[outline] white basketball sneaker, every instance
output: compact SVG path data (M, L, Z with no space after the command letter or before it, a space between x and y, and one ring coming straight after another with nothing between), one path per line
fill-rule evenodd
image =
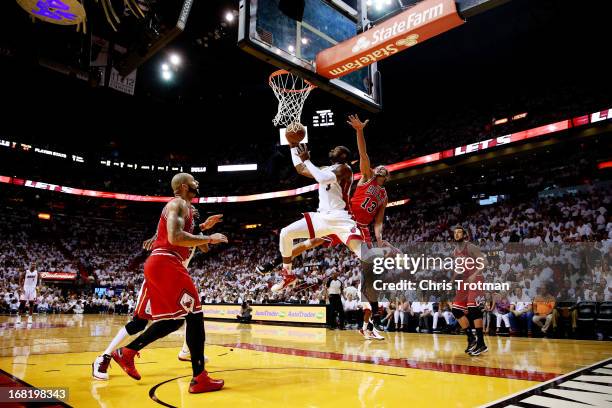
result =
M101 380L108 380L109 376L107 371L110 364L111 359L111 355L99 355L92 364L92 375L94 379Z
M359 329L359 333L363 336L365 340L369 340L374 339L371 332L368 330Z
M371 332L371 337L374 339L379 340L383 340L385 339L374 327L373 330Z

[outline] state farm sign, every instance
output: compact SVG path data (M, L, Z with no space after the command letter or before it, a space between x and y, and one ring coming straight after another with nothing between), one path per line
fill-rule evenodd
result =
M359 35L320 52L316 58L316 65L317 73L327 78L337 78L348 74L442 33L462 24L464 20L458 15L454 0L426 0L370 29Z

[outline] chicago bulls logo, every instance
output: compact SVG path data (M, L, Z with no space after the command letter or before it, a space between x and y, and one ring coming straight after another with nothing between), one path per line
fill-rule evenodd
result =
M193 312L193 311L195 300L191 295L187 293L183 293L179 303L183 309L189 312Z

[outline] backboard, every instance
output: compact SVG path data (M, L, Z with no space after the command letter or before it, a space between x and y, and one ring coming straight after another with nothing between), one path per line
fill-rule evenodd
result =
M364 68L338 79L328 79L316 74L315 63L316 55L321 51L357 35L362 27L367 23L365 1L357 0L358 10L339 0L305 0L304 12L302 21L296 21L285 15L279 8L279 0L240 0L239 38L237 43L241 48L258 58L303 77L320 88L367 110L377 112L381 110L380 76L376 64Z

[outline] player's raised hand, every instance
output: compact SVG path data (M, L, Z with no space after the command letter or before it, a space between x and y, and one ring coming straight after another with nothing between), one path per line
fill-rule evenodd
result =
M209 236L210 240L209 244L227 243L228 242L228 238L224 235L219 233L216 233Z
M200 230L204 230L211 229L215 225L218 223L224 221L222 220L223 214L217 214L208 217L205 222L200 224Z
M368 123L369 119L365 120L365 122L362 122L359 118L357 114L353 114L355 115L350 115L349 114L347 123L356 130L363 130Z
M310 155L308 150L306 144L300 144L297 149L297 154L298 156L303 162L310 159Z
M144 241L142 246L144 250L149 251L151 250L154 243L156 239L156 237L154 237Z

